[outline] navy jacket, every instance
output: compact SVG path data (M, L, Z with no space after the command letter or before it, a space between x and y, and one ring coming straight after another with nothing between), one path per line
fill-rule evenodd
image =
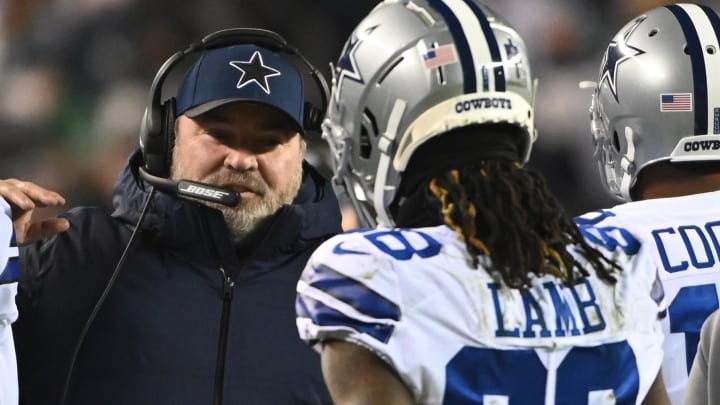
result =
M232 245L221 212L199 204L160 194L155 196L132 249L78 354L70 391L70 404L327 404L332 403L323 382L318 355L299 339L295 323L295 285L309 256L320 243L341 230L340 208L329 184L307 163L302 188L293 204L280 209L260 245L246 257L240 257ZM59 405L73 351L81 331L107 283L133 231L149 189L142 190L132 168L139 157L137 152L119 179L113 198L114 212L111 216L97 208L76 208L64 215L72 222L69 231L22 249L20 290L18 294L19 320L14 324L22 404Z

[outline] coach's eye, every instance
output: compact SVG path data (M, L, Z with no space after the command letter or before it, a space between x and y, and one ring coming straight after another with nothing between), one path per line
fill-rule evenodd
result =
M220 143L225 143L229 142L232 138L232 134L227 131L222 130L218 129L209 129L205 131L206 134L215 140Z

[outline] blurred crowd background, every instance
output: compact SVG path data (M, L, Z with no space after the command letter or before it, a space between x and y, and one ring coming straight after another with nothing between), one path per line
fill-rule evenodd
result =
M137 146L138 132L149 88L156 71L169 56L208 33L229 27L257 27L277 31L302 51L329 78L329 62L335 62L351 29L378 3L374 0L215 0L191 1L161 0L0 0L0 177L30 180L65 194L69 207L89 204L109 207L112 184L131 150ZM527 41L534 75L540 79L536 109L540 137L529 165L542 171L568 211L574 215L615 203L601 189L590 138L588 112L591 91L579 89L577 82L596 79L604 48L627 20L646 10L670 2L657 0L486 0L487 4L507 19ZM311 146L315 162L330 170L318 135ZM720 10L720 0L708 0L701 3Z

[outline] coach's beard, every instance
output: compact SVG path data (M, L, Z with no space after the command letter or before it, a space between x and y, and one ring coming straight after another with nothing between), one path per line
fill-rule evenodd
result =
M237 206L231 207L221 204L205 201L199 201L208 206L219 210L223 215L229 230L234 244L243 244L246 238L259 228L268 220L285 204L290 204L298 193L302 180L302 166L293 171L290 181L285 189L277 190L271 190L257 172L235 172L228 170L223 170L205 177L196 181L216 185L229 185L236 184L253 191L255 198L241 200ZM189 178L183 175L184 170L181 165L173 166L173 178Z

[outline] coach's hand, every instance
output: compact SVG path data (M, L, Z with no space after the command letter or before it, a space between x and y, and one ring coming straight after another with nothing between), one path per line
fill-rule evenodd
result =
M65 204L65 200L60 194L43 188L33 183L14 179L0 180L0 195L10 204L12 211L12 218L16 235L17 243L21 245L30 243L66 231L69 227L69 220L62 218L48 218L33 222L32 217L35 208L59 206Z

